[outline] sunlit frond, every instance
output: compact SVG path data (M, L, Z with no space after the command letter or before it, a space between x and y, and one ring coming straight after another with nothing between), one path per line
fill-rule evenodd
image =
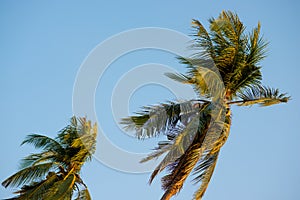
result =
M192 22L192 27L196 29L196 33L195 33L192 35L196 38L194 39L195 43L192 46L192 48L200 50L200 52L198 55L201 57L208 57L214 59L215 57L214 46L209 34L202 24L197 20L194 19Z
M53 167L54 163L45 163L43 164L42 164L31 166L21 170L8 178L4 181L2 183L3 186L6 187L11 186L11 187L15 186L19 186L33 181L41 179L46 176L46 175Z
M263 86L251 86L253 87L249 87L243 91L244 92L238 94L238 97L243 100L237 101L229 102L229 104L236 104L240 106L250 106L256 104L258 104L262 106L268 106L280 103L286 103L290 98L288 95L287 97L285 93L280 93L278 89L275 89Z
M34 199L44 199L47 191L51 188L56 181L59 181L60 177L55 173L53 172L49 172L46 179L39 182L33 182L33 183L29 185L25 185L18 191L14 193L19 194L19 196L12 198L15 199L21 200Z
M186 179L187 178L197 162L201 156L203 152L201 148L201 143L197 142L195 142L195 143L191 145L177 161L172 163L168 166L170 173L162 178L162 188L166 191L161 199L162 200L166 200L180 191Z
M201 184L199 188L194 194L193 200L201 200L207 188L215 168L217 161L218 155L218 151L216 154L210 155L203 160L195 169L194 173L199 175L193 180L196 180L197 182L201 181Z
M204 194L207 188L214 170L221 147L224 145L228 137L230 129L231 120L230 111L227 111L223 125L222 131L218 139L215 139L212 145L208 145L212 147L206 149L205 153L199 160L196 167L194 169L193 175L195 176L194 180L196 184L197 183L201 182L199 189L195 192L194 197L195 200L200 200Z
M163 159L153 172L151 175L149 182L150 182L150 184L157 174L163 170L169 165L174 162L180 157L182 156L192 143L197 133L198 135L199 126L201 126L199 121L199 117L197 114L188 124L177 136L172 142L172 143L166 145L159 149L155 152L144 159L141 161L143 162L147 161L151 159L156 158L164 153L167 153Z
M60 200L71 199L73 191L74 183L75 185L76 178L75 174L71 174L67 176L62 180L58 181L47 191L47 194L44 199L47 200L51 200L55 199L56 200Z
M267 50L266 50L268 43L261 37L260 36L260 32L261 26L259 22L257 26L249 35L249 41L247 45L247 49L248 55L247 53L246 61L248 65L256 65L267 56L266 55Z

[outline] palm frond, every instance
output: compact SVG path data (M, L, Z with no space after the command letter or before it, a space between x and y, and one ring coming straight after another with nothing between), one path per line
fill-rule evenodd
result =
M205 155L203 155L201 159L200 158L197 164L197 165L194 169L193 175L196 176L193 180L196 183L201 182L199 189L195 192L194 197L195 200L201 200L201 199L205 192L207 188L214 170L221 147L225 144L225 143L228 137L230 131L231 117L230 110L227 110L224 123L223 124L223 128L221 134L220 134L218 139L215 140L211 146L213 147L211 148L206 148ZM205 139L203 143L205 144Z
M47 197L46 195L44 199L47 200L51 200L55 199L56 200L60 200L71 199L73 189L76 179L76 175L72 173L71 173L62 180L58 181L47 191Z
M166 155L160 163L153 172L149 180L149 183L151 183L157 174L163 170L170 164L177 160L178 158L182 156L191 144L195 136L198 132L199 126L199 117L195 116L187 126L183 129L181 133L177 135L177 136L172 143L165 145L161 148L160 148L141 161L141 162L145 162L154 158L156 158L163 154L163 153L167 153Z
M246 60L247 64L251 65L255 65L259 63L260 61L266 57L266 53L268 51L266 50L268 43L261 37L260 36L260 32L261 26L259 22L257 26L249 35L249 41L247 45L247 50L248 54Z
M57 158L61 156L59 155L55 152L49 151L44 152L39 154L32 154L22 159L20 163L20 169L26 168L30 166L36 165L42 163L48 162L52 162L59 161Z
M33 199L44 199L46 194L46 191L50 189L57 180L58 182L60 178L56 173L52 172L49 172L46 179L39 182L35 182L30 185L25 185L18 191L14 193L19 194L19 196L13 198L20 200Z
M93 129L89 129L87 133L86 131L81 137L74 139L71 147L79 150L77 152L71 159L71 161L74 162L83 162L87 160L90 160L93 153L95 152L96 148L96 140L97 132L95 127L93 132Z
M246 65L243 67L237 68L235 72L232 75L232 77L230 83L227 87L230 91L231 93L231 98L229 99L235 98L237 94L245 89L245 88L250 87L257 86L261 85L262 76L261 74L260 67L258 67L254 65Z
M195 92L202 96L209 98L214 97L219 97L223 95L224 91L224 84L221 76L214 63L212 59L207 59L199 58L196 54L190 58L178 57L179 61L187 66L188 70L187 75L181 74L177 74L169 73L165 74L170 78L176 81L186 84L192 84L194 88Z
M35 134L29 134L25 139L21 144L21 145L26 144L30 144L34 145L35 148L42 148L45 150L50 150L60 152L63 150L62 146L55 140L49 137L43 135Z
M194 194L194 200L201 200L207 188L213 173L215 168L218 156L218 151L216 154L210 155L202 161L200 165L198 165L195 169L195 174L200 174L193 180L200 181L201 181L201 184L199 188Z
M180 158L190 146L198 135L202 133L207 126L210 121L209 111L211 103L205 103L200 107L199 107L196 113L188 120L187 124L183 126L179 126L172 129L177 133L173 134L176 135L173 140L168 143L164 143L164 144L159 146L154 153L150 154L150 155L141 161L144 162L154 158L158 157L164 153L167 153L164 158L156 168L151 175L149 182L151 183L155 176L173 162Z
M256 104L258 104L262 106L268 106L280 103L286 103L290 98L288 95L287 97L285 93L280 93L278 89L271 88L264 86L253 86L247 88L237 95L241 100L239 101L233 101L228 103L231 104L236 104L240 106L250 106Z
M202 153L201 149L198 148L198 145L194 145L182 155L178 161L173 163L169 165L170 171L170 173L162 178L162 188L166 191L161 199L161 200L165 200L178 193L181 189L186 179L187 178L197 162Z
M204 149L201 147L205 137L205 134L200 135L199 132L194 139L193 143L192 143L176 161L171 163L168 165L168 169L170 173L162 178L162 188L166 191L161 199L161 200L168 199L169 199L169 197L174 195L178 193L181 189L186 179L187 178L202 155Z
M181 118L181 116L186 115L195 111L194 107L195 103L194 101L185 101L181 102L171 102L163 104L151 106L143 107L142 111L138 112L136 116L131 116L127 118L122 119L121 124L123 124L125 130L130 131L135 131L137 137L140 138L150 137L157 136L161 134L167 134L170 127L175 127L178 122Z
M8 178L4 181L3 180L2 185L5 187L12 186L18 186L37 180L39 180L45 177L48 172L54 167L54 163L44 163L42 164L31 166L21 170Z
M165 73L166 76L169 77L169 78L181 83L187 84L191 83L190 80L190 78L183 74L175 73Z
M193 36L195 37L195 44L191 46L193 47L191 48L199 49L200 51L200 56L203 57L209 57L213 59L215 58L214 46L209 34L204 27L199 21L194 19L192 22L192 27L195 28L196 32Z

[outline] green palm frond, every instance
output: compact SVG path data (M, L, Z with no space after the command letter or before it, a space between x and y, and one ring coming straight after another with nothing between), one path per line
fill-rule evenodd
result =
M31 166L21 170L8 178L4 181L2 183L3 186L6 187L11 186L11 187L15 186L19 186L30 182L44 178L50 170L54 167L54 163L44 163L42 164Z
M285 93L280 93L278 89L275 89L263 86L251 86L253 87L249 87L242 92L237 95L237 96L242 100L238 101L229 102L229 104L236 104L240 106L252 106L250 105L258 104L262 106L268 106L280 103L286 103L290 98L288 95L287 97Z
M62 157L55 152L49 151L38 154L32 154L22 159L20 163L20 169L22 169L30 166L37 165L42 163L51 162L59 162L60 160L58 158Z
M260 36L260 32L261 26L259 22L257 26L248 36L250 38L248 43L247 44L247 49L246 49L248 53L246 59L246 61L248 65L255 65L257 64L266 57L266 54L267 50L266 50L268 43L261 37Z
M197 54L201 57L205 57L209 56L211 58L215 58L214 46L209 34L201 23L197 20L193 19L192 23L192 27L196 29L196 33L195 33L192 35L196 38L194 39L195 43L191 46L195 49L199 49L200 50L200 54Z
M184 101L180 102L171 102L158 105L143 107L142 111L138 112L136 116L131 116L127 118L122 119L121 124L123 124L125 130L130 131L135 131L137 137L139 138L152 137L157 136L163 133L167 134L169 127L174 127L180 119L182 115L188 115L195 112L194 104L198 104L193 101Z
M25 139L21 144L21 145L26 144L31 144L36 148L42 148L45 150L50 150L60 152L62 151L63 147L55 140L46 136L37 134L29 134Z
M47 192L47 194L44 199L47 200L51 200L55 199L56 200L60 200L71 199L73 191L73 189L76 179L76 175L72 173L71 174L67 176L62 180L56 182Z
M53 185L55 182L60 180L60 178L57 174L53 172L49 172L46 179L39 182L35 182L30 185L25 185L18 191L14 193L19 194L19 196L12 198L15 199L21 200L34 199L44 199L46 194L45 190L46 191L49 190Z
M230 95L230 99L235 97L235 93L253 84L259 85L261 80L261 73L258 64L265 56L267 44L261 36L260 38L260 24L249 34L245 34L245 27L236 14L229 11L223 11L217 19L213 18L209 19L210 27L209 33L198 20L193 20L193 26L196 30L194 44L190 47L199 51L199 54L195 54L192 58L179 58L180 62L186 65L189 70L188 76L182 74L170 77L185 83L189 83L194 85L195 90L202 90L201 95L206 94L207 90L203 81L196 81L191 77L199 77L196 75L189 76L191 71L197 72L197 67L200 66L206 68L211 68L207 66L214 65L219 71L221 79L224 83L225 88L231 90ZM214 63L202 65L197 64L197 60L210 60ZM208 78L206 82L211 82Z
M224 84L222 78L219 73L214 63L211 59L201 59L196 56L191 58L178 57L179 61L187 66L188 70L186 75L182 74L166 73L166 76L176 81L186 84L192 84L194 88L195 92L202 96L209 98L214 97L214 98L223 96L224 90Z
M244 65L246 66L236 69L236 70L232 75L231 83L227 86L231 93L231 98L229 99L235 98L238 93L242 91L246 88L248 87L259 86L261 85L262 76L260 71L260 67L259 67L252 65Z

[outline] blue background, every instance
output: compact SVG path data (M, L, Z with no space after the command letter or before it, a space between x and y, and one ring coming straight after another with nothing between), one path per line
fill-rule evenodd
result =
M18 169L18 160L34 151L30 146L18 146L28 133L40 133L55 137L58 130L65 126L72 115L72 91L77 72L84 59L96 45L113 35L129 29L152 26L173 29L186 34L191 34L190 22L193 18L198 19L207 27L207 18L216 17L223 10L236 11L249 30L260 20L264 37L270 42L268 56L262 63L264 84L280 88L292 96L292 101L286 104L263 108L255 106L250 108L233 107L233 123L229 139L223 148L214 174L204 199L282 200L280 199L298 200L300 185L299 129L298 125L300 117L299 108L299 54L299 2L295 0L266 1L256 0L251 1L225 0L220 2L206 0L166 1L114 1L17 1L1 0L0 5L0 88L1 93L0 104L0 132L2 137L0 148L1 155L0 180L2 181ZM157 178L151 186L147 185L149 174L132 174L120 172L105 166L95 159L83 167L82 176L89 188L93 199L143 199L148 200L159 199L163 192L160 188L160 182ZM96 109L104 111L96 116L106 116L105 133L113 142L125 149L134 151L138 150L146 152L154 146L156 141L140 141L127 137L117 127L111 116L110 103L111 88L122 74L139 64L155 62L171 65L184 72L184 68L178 65L173 55L156 51L143 51L130 54L114 63L107 72L102 84L107 84L108 88L96 90ZM134 111L140 106L164 101L168 99L174 99L174 95L168 90L156 85L149 85L136 91L130 101L130 110ZM188 180L182 191L175 199L190 199L195 188ZM0 187L0 198L10 197L13 190Z

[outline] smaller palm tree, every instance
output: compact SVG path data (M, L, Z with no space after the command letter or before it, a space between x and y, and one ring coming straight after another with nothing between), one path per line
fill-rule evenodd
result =
M26 144L32 144L35 148L42 149L42 153L31 154L23 159L21 163L21 170L11 176L1 183L5 187L18 187L22 186L20 190L16 191L17 196L10 199L22 200L24 199L41 200L59 200L76 199L80 200L84 199L88 200L91 199L88 189L80 176L80 172L81 168L86 161L90 161L96 148L96 144L97 128L96 124L92 125L86 118L81 118L71 117L70 124L60 131L55 139L50 138L46 136L37 134L32 134L27 136L21 145Z

